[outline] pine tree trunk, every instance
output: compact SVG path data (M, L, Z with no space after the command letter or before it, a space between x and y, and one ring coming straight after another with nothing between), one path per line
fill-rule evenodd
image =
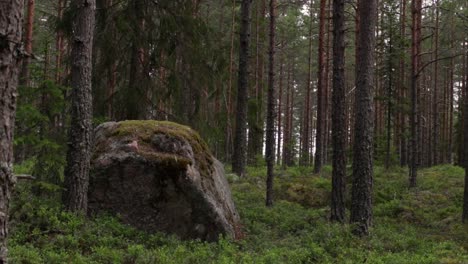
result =
M93 32L95 21L95 0L80 0L75 2L74 1L76 13L75 19L73 22L73 36L71 60L72 61L71 84L72 88L71 125L69 132L67 159L67 163L65 169L65 189L63 193L63 200L67 209L74 212L86 213L87 209L87 194L91 152L92 122L92 97L91 85Z
M319 27L319 36L318 59L318 76L317 99L317 115L316 146L315 158L314 167L314 173L319 173L322 167L324 151L324 143L325 123L326 117L325 108L326 100L325 95L326 83L325 79L327 78L326 73L326 69L325 62L326 64L325 51L325 32L326 20L325 16L326 6L326 0L320 0Z
M306 89L306 93L304 109L303 118L301 138L301 156L299 164L303 166L309 165L310 156L310 152L309 143L310 139L309 130L310 126L311 92L312 89L311 84L311 79L312 49L312 40L313 20L311 15L309 25L309 33L308 38L309 36L308 55L308 67ZM311 3L309 10L310 14L312 14L312 10L313 0Z
M282 135L281 131L282 125L282 103L283 83L283 75L284 77L283 68L283 56L284 55L280 54L280 61L279 82L278 102L277 115L277 164L280 165L281 161L281 143Z
M353 161L353 176L350 223L355 224L354 233L358 235L365 235L369 234L369 228L372 223L372 200L373 178L373 125L374 106L373 101L374 67L375 32L377 5L376 0L361 0L358 7L358 11L360 19L359 26L358 53L355 102L356 108L355 133Z
M267 174L267 178L266 183L267 187L266 194L266 206L273 206L273 194L274 162L275 138L274 124L275 114L275 91L274 87L275 81L274 63L275 49L275 38L276 16L276 0L270 0L269 6L270 14L269 37L270 35L269 44L269 62L268 81L267 104L267 113L266 136L266 152Z
M290 112L290 106L291 98L290 96L291 86L290 84L291 70L289 65L287 70L286 93L286 102L284 114L283 131L283 135L282 158L282 166L284 169L289 166L290 166L289 159L290 153L289 148L290 150L290 144L291 140L289 134L290 136L290 118L289 120Z
M462 222L464 223L468 222L468 157L468 102L468 68L465 68L465 84L463 88L464 90L464 101L463 99L464 107L463 127L464 143L464 157L463 162L464 160L465 175L464 198L463 207ZM466 56L468 62L468 52Z
M264 122L263 104L264 84L264 53L265 31L264 21L265 19L265 1L256 1L256 21L255 25L256 31L255 33L256 39L255 59L256 58L254 95L251 101L255 107L252 107L248 109L251 114L249 114L249 124L247 153L249 165L257 165L258 157L262 155L264 130L263 132Z
M407 128L407 114L403 111L400 115L400 122L401 130L400 128L401 133L399 134L400 140L399 139L400 161L400 166L406 166L408 162L408 158L407 138L406 134ZM400 70L400 79L399 83L400 89L400 104L404 103L403 102L402 98L406 98L407 94L405 85L406 81L406 66L404 56L400 54L400 60L399 64ZM401 0L401 7L400 22L401 20L400 29L400 38L405 40L406 34L406 0ZM400 49L404 49L405 46L402 40L401 42Z
M409 187L416 187L417 172L419 161L418 162L419 150L419 124L418 101L418 77L419 65L420 39L420 28L422 0L412 0L412 31L411 68L412 75L411 76L411 112L410 116L411 138L411 153L410 158L409 181Z
M436 15L434 39L435 50L434 53L435 56L434 71L432 75L434 78L433 88L434 88L432 101L433 107L432 112L433 110L433 119L432 144L431 165L435 165L439 164L439 131L439 109L438 105L439 101L438 92L438 58L439 36L439 18L438 1L436 1Z
M345 19L344 8L345 0L333 0L333 80L332 103L332 139L333 159L332 163L333 167L332 172L332 188L331 211L331 221L345 222L345 197L346 159L346 135L347 131L346 120L346 106L345 67L344 55L345 49L345 31L344 27Z
M232 139L232 93L233 86L232 84L233 82L234 46L235 19L236 18L235 14L236 0L232 0L232 15L231 24L230 43L231 41L230 50L229 76L229 81L227 91L227 100L226 109L227 117L225 145L225 150L226 160L231 160L232 146L233 146Z
M237 107L234 143L234 152L232 164L233 172L237 173L239 176L243 176L245 172L247 149L247 104L248 82L249 74L248 63L249 53L250 35L249 31L250 25L250 9L252 0L243 0L241 7L240 45L239 56L238 86L237 93Z
M23 0L10 0L0 2L0 83L0 124L0 178L2 191L0 193L0 263L8 263L7 256L8 252L7 247L8 225L9 206L12 192L16 179L13 173L13 136L14 132L19 68L22 62L22 56L17 52L22 39Z

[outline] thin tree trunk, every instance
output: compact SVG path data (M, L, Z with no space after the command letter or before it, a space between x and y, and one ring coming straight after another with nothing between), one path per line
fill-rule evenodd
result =
M411 151L409 175L409 187L416 187L417 171L419 162L418 161L419 147L418 140L419 136L418 129L419 125L418 102L418 83L417 85L419 66L420 40L420 28L422 0L412 0L412 45L411 54L412 58L411 63L412 64L411 71L412 72L411 79L411 112L410 116L411 138Z
M13 136L14 132L19 68L22 62L22 56L17 52L19 44L22 40L23 0L0 1L0 88L0 126L0 179L1 183L0 202L0 263L8 263L7 255L8 253L7 247L8 225L9 206L12 192L16 179L13 173Z
M358 11L360 19L358 44L359 44L358 54L356 84L356 94L355 101L356 109L355 132L353 163L353 177L350 222L355 225L353 232L358 235L369 235L369 228L372 223L372 200L373 178L373 123L374 107L373 102L374 66L375 32L377 5L376 0L361 0L358 7Z
M63 194L63 200L67 209L74 212L86 213L87 209L87 200L88 182L91 152L92 120L92 97L91 85L93 32L95 19L95 0L79 0L75 2L76 15L73 24L73 30L72 57L71 55L72 67L71 83L72 89L71 126L69 132L67 159L65 170L65 188Z
M464 101L463 99L464 107L463 125L464 145L464 157L463 162L464 160L465 175L464 198L463 206L462 221L464 223L468 222L468 157L468 101L468 67L465 67L464 72L465 81L463 89L464 89ZM465 57L468 63L468 51Z
M241 7L240 45L239 56L238 86L237 93L237 107L235 132L234 143L234 152L232 164L233 172L237 173L239 176L243 176L245 172L247 149L247 105L248 83L249 74L248 63L249 54L250 34L250 9L252 0L243 0Z
M433 96L433 110L432 108L433 114L433 120L432 143L432 147L431 164L435 165L439 164L439 150L440 152L439 145L439 120L438 115L439 109L438 105L439 101L438 94L438 59L439 37L439 19L438 0L437 0L435 9L436 15L434 41L435 49L434 54L435 56L434 71L432 75L434 78L433 89L434 87Z
M232 15L231 24L230 53L229 76L229 80L227 92L227 101L226 108L227 116L226 133L226 137L225 141L226 145L225 147L226 155L226 159L230 161L232 150L232 122L231 118L232 112L232 95L233 71L234 65L233 67L234 61L234 43L235 21L235 14L236 0L232 0Z
M284 55L280 54L280 61L279 82L278 102L277 115L277 136L278 134L277 141L277 164L280 165L281 161L281 143L282 135L281 131L282 125L281 126L282 118L281 119L282 111L282 103L283 83L283 75L284 77L283 68L283 56Z
M266 193L266 206L271 207L273 204L273 189L274 167L275 131L274 130L275 108L275 91L274 87L275 81L274 63L275 49L275 38L276 16L276 0L270 0L269 7L270 12L269 45L269 60L268 83L267 106L267 114L266 137L266 152L267 174L267 178L266 182L267 186Z
M308 67L306 89L306 93L304 109L303 118L303 127L301 135L301 154L300 165L306 166L309 165L310 156L309 149L309 145L310 138L309 132L310 124L311 94L312 87L311 86L311 74L312 54L311 56L312 50L312 31L313 27L312 10L313 1L312 0L309 9L310 15L309 32L308 39L309 37L308 54Z
M346 106L345 67L345 31L344 27L345 19L344 8L345 0L333 0L333 84L332 99L333 103L332 120L332 147L333 151L332 188L331 211L331 220L343 223L345 220L345 197L346 159L346 136L347 132L346 119Z
M391 123L392 125L393 107L392 103L393 97L393 67L394 69L393 62L393 52L394 54L393 47L393 21L390 20L389 39L389 50L388 50L390 58L389 57L387 72L388 70L388 84L386 98L387 96L387 105L386 128L386 150L385 165L385 169L389 170L391 159L391 140L392 142L391 134L392 136L391 129L392 131Z
M406 166L408 162L408 155L406 131L407 131L407 117L406 113L401 111L400 115L401 127L401 133L399 134L400 140L399 148L400 150L400 166ZM404 97L405 99L407 94L406 89L405 85L406 81L406 66L404 56L400 54L400 63L399 61L400 69L400 79L399 83L400 87L400 103L401 105ZM406 34L406 0L401 0L401 11L400 18L401 22L400 29L400 38L405 40ZM405 42L401 41L400 49L404 49L405 47L404 43Z
M322 167L324 152L324 140L326 113L326 96L326 83L325 79L327 78L326 73L326 69L325 62L326 64L325 49L325 32L326 20L325 16L326 6L326 0L320 0L319 27L319 36L318 59L318 80L317 103L317 122L316 145L316 150L314 168L314 173L319 173Z
M289 148L290 150L290 128L291 130L290 123L290 110L291 104L290 106L291 99L290 95L291 87L290 82L291 72L291 68L289 64L287 71L286 95L286 101L284 117L283 134L282 159L283 157L282 164L284 170L287 166L290 166L289 159L290 153Z

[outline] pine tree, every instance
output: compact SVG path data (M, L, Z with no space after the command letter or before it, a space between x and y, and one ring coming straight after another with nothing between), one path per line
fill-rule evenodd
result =
M63 193L63 200L66 207L69 211L86 213L87 209L87 203L88 181L90 165L91 152L92 122L92 106L91 83L93 35L96 5L94 0L80 0L75 2L73 7L76 11L75 19L73 22L73 36L71 60L72 60L71 77L72 94L71 119L71 126L69 130L69 135L67 157L67 164L65 170L65 189Z
M0 202L0 263L7 263L7 247L8 225L9 210L11 195L16 180L13 174L13 139L15 119L19 66L20 68L22 61L22 54L18 52L21 48L22 34L23 8L23 0L0 1L0 95L0 135L0 179L1 183Z
M344 55L345 49L345 37L344 24L345 20L344 11L344 0L333 0L333 80L332 103L333 108L332 113L332 138L333 158L332 165L333 165L332 178L331 221L345 222L345 207L344 203L346 168L346 94L344 66L345 67Z
M350 223L355 224L354 233L358 235L368 235L370 227L372 223L372 200L373 178L373 125L374 108L373 103L374 67L375 32L377 5L377 0L359 0L358 12L360 17L359 26L356 84L355 105L356 112L355 127L355 136L353 150L353 176Z
M270 0L269 6L270 14L269 37L270 35L269 44L269 55L268 78L267 108L266 140L266 152L267 174L267 179L266 202L266 206L273 206L273 183L274 173L275 137L274 125L275 119L275 87L274 89L275 79L274 65L275 61L274 59L275 53L275 39L276 17L276 0Z
M241 176L245 174L246 159L247 151L247 119L248 81L249 71L248 66L250 35L250 14L251 0L242 0L241 9L240 45L239 58L238 86L237 95L237 104L236 121L234 143L234 153L232 163L232 167L234 172Z

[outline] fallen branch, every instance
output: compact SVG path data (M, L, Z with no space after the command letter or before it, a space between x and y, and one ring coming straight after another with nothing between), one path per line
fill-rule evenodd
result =
M18 175L13 175L19 180L35 180L36 178L34 176L25 174L20 174Z

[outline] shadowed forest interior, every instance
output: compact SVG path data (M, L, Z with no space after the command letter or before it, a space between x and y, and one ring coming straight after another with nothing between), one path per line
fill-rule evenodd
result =
M184 0L7 0L0 3L0 247L0 263L468 263L468 0Z

